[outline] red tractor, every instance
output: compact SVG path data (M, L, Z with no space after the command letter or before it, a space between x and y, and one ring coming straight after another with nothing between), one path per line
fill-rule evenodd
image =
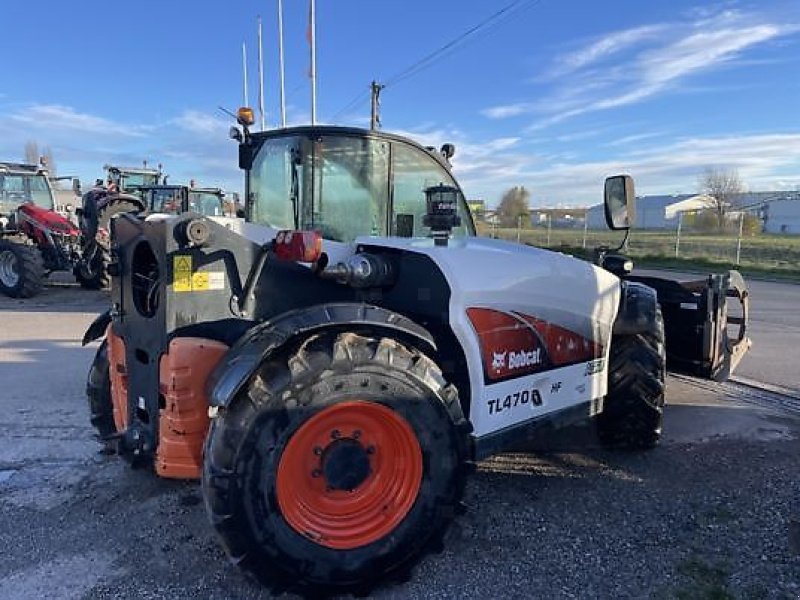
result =
M44 278L52 272L70 270L81 261L81 232L72 222L55 212L54 196L46 170L36 165L5 162L0 162L0 291L9 296L24 298L34 296L41 290ZM79 189L79 181L73 180L74 189Z

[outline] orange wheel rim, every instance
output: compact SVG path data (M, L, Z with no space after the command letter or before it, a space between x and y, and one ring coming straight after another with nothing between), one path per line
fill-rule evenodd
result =
M333 405L318 412L301 425L288 441L278 466L276 490L279 507L288 524L297 532L320 545L335 549L354 549L377 541L393 531L412 508L420 489L423 470L422 452L414 430L400 414L385 406L372 402L348 401Z

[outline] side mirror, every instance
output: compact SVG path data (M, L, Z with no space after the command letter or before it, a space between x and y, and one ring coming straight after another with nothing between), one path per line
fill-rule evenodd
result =
M604 193L604 203L606 222L608 227L613 230L623 230L630 229L635 219L635 195L633 178L627 174L609 177L605 180Z
M74 194L80 196L81 194L81 183L79 179L77 178L73 178L72 181L72 187Z

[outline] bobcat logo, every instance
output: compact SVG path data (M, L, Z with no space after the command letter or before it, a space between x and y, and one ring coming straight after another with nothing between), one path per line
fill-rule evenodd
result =
M493 352L493 357L492 368L495 370L500 370L506 367L506 361L507 351L501 353Z

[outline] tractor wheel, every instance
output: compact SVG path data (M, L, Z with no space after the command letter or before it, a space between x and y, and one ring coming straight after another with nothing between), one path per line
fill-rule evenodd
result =
M42 289L45 272L42 256L38 248L26 243L0 239L0 291L8 296L16 298L29 298L39 293Z
M95 428L101 440L105 440L117 432L113 415L113 405L111 393L110 376L107 339L104 339L97 351L88 375L86 393L88 401L91 423Z
M111 197L108 201L102 208L98 209L97 219L98 227L98 235L102 235L101 230L105 230L106 234L110 233L110 222L112 217L119 214L126 213L135 214L139 213L142 209L141 205L130 199L123 197Z
M134 214L141 211L141 206L131 200L124 198L112 198L103 207L98 210L97 219L97 232L94 238L85 243L83 250L84 259L74 268L74 274L79 284L86 289L106 289L110 284L110 277L107 272L107 266L110 260L109 239L111 218L116 215L124 213Z
M380 580L406 578L413 564L429 549L441 547L444 533L460 506L468 467L469 426L463 416L455 387L445 383L437 365L422 353L388 338L376 339L347 333L312 337L295 352L267 361L252 379L248 389L214 419L206 442L203 487L208 514L232 560L270 586L309 594L348 591L365 594Z
M74 270L74 276L82 288L95 290L109 288L110 282L110 277L107 271L107 266L110 261L110 253L107 247L96 240L84 248L84 253L92 256L87 260L81 260L76 266Z
M666 364L663 317L658 306L655 320L649 332L612 337L609 370L608 392L603 411L597 421L599 438L606 444L634 449L652 448L657 444L661 436L663 416Z

